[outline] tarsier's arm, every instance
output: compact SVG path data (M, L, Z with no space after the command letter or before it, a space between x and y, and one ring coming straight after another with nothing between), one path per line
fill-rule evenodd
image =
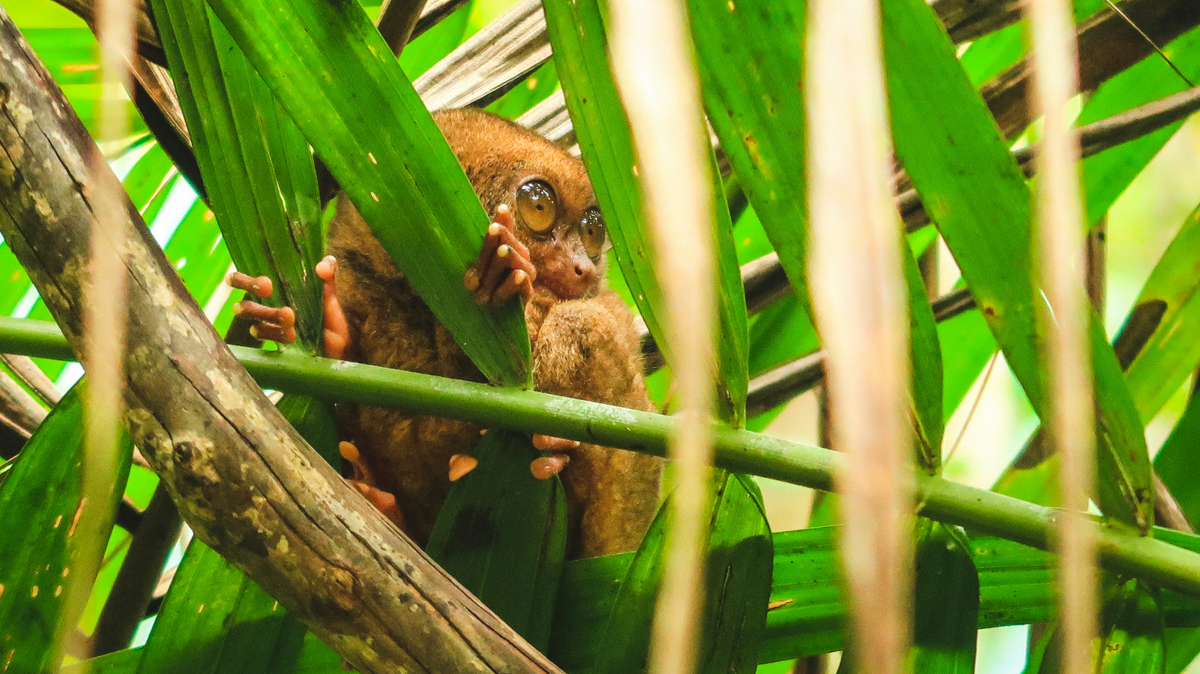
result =
M478 258L466 274L463 283L481 305L523 299L533 350L533 375L539 391L650 411L643 380L639 343L629 311L615 294L603 291L605 228L582 163L538 135L479 111L448 111L434 115L492 220ZM326 355L478 381L479 374L411 290L356 211L347 202L330 226L330 248L345 260L323 260L317 271L326 282ZM530 469L541 479L561 472L569 504L571 557L599 555L635 549L655 513L663 462L658 458L537 435L533 444L550 454L534 461ZM468 425L364 408L357 419L362 426L370 413L387 425L366 429L373 442L359 445L408 513L412 507L424 512L415 520L417 533L431 525L428 506L438 507L450 480L470 469L473 460L465 456L475 442L462 433ZM294 313L242 301L237 310L258 320L257 336L280 341L294 339ZM423 424L423 442L398 441L391 425ZM371 497L368 466L352 450L359 490ZM230 283L263 297L264 279L233 277ZM434 456L439 457L441 469L430 473Z

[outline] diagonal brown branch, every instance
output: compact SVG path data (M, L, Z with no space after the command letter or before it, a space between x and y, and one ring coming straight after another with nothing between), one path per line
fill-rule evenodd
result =
M131 329L124 354L126 422L136 442L199 537L240 568L361 671L555 672L559 671L403 536L325 464L287 423L234 358L190 296L128 201L118 227L124 240ZM76 352L83 351L80 311L89 238L96 229L91 196L99 189L121 189L112 172L90 178L85 166L99 151L55 84L6 15L0 9L0 232L8 241Z
M1164 45L1200 24L1200 4L1192 0L1128 0L1121 5L1129 20L1110 9L1103 10L1079 25L1077 33L1079 60L1079 91L1084 92L1092 91L1105 81L1154 52L1154 44ZM1026 58L984 86L981 91L1001 131L1008 137L1017 136L1032 120L1032 113L1028 105L1029 87L1032 82L1033 70L1030 60ZM1142 32L1154 42L1147 41Z

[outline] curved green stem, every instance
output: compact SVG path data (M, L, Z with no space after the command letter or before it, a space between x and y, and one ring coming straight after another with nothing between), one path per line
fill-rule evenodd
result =
M460 419L486 426L531 432L662 455L674 422L672 417L511 388L503 388L385 368L307 356L295 350L269 352L241 347L230 347L249 373L264 387L329 399L404 409L411 412ZM915 475L919 515L1050 551L1059 511L937 477ZM744 431L720 428L715 431L716 465L722 468L822 490L831 491L841 466L841 456L833 451ZM1103 567L1136 577L1200 598L1200 555L1111 523L1097 521L1096 532ZM66 360L76 357L54 323L0 317L0 352Z

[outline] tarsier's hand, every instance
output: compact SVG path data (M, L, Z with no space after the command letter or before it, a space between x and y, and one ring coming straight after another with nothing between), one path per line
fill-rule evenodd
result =
M518 294L527 301L531 298L537 273L531 261L528 249L516 237L513 231L513 217L508 205L497 206L494 222L489 226L482 250L473 267L469 268L464 277L464 286L473 293L478 304L501 303Z
M254 321L249 333L258 340L268 340L284 343L291 343L296 340L295 323L295 312L291 307L273 308L248 300L244 300L235 304L233 308L235 316L248 318ZM273 292L273 284L270 278L263 276L255 278L241 272L229 272L225 279L226 283L236 289L245 291L261 299L269 297Z
M316 265L315 270L324 283L323 298L324 320L323 353L325 357L339 359L344 358L350 347L348 324L338 301L334 279L336 268L336 259L328 255ZM269 340L285 344L294 343L297 337L295 330L295 312L291 307L273 308L246 299L234 305L234 315L255 321L250 330L251 335L260 340ZM262 299L269 297L273 291L272 281L266 276L254 277L235 271L226 276L226 283L236 289L245 291Z

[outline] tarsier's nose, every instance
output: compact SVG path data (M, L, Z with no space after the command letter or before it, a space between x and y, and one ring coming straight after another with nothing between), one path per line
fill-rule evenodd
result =
M596 271L595 267L589 259L586 261L576 261L574 264L574 270L577 277L581 284L586 287L590 286L595 281Z

